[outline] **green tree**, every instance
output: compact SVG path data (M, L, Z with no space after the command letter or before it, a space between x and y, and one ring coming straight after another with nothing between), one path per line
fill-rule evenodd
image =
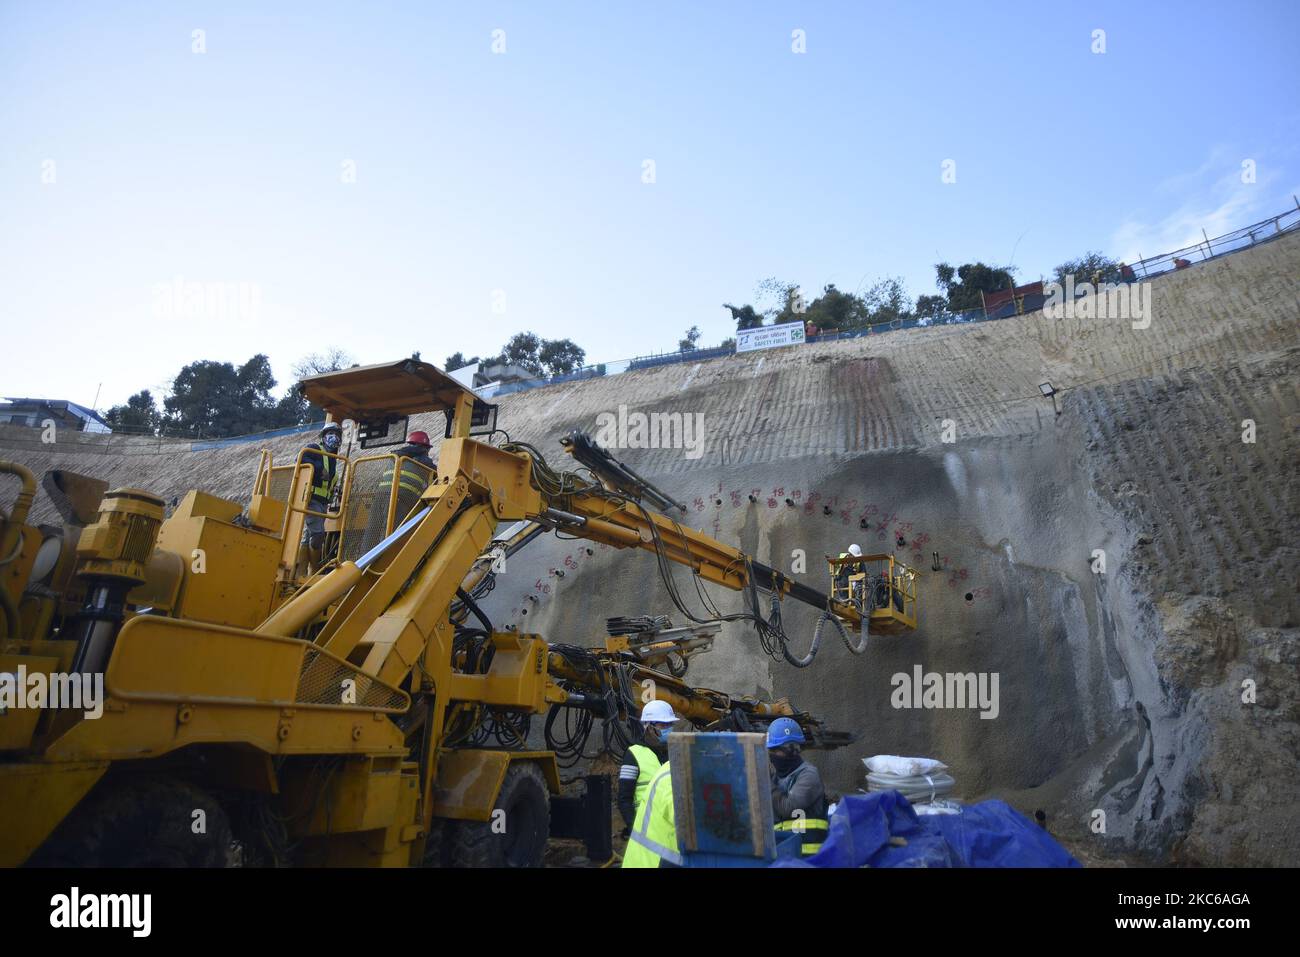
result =
M466 359L460 351L458 351L447 357L443 367L444 371L451 372L480 361L478 356Z
M162 426L169 431L197 437L226 437L251 433L277 426L279 405L271 394L275 381L268 358L259 353L237 368L229 362L200 360L183 367L173 382L170 395L165 399Z
M1121 281L1120 264L1099 252L1089 251L1081 258L1063 263L1054 268L1054 277L1056 282L1064 284L1067 276L1073 275L1075 284L1094 281L1094 275L1098 276L1096 281L1103 283L1108 282L1117 283Z
M697 350L697 344L701 334L697 326L692 326L686 333L684 337L679 341L678 348L680 352L685 352Z
M982 304L981 294L1007 289L1014 284L1014 267L993 267L980 262L964 264L956 268L947 263L936 263L936 285L945 296L947 311L954 312L980 308Z
M737 323L737 331L759 327L763 325L763 316L751 305L746 305L739 307L728 304L722 304L731 312L733 320Z
M901 279L893 277L885 277L878 280L863 294L859 297L867 322L873 325L894 323L911 318L913 314L910 298Z
M822 295L812 302L802 315L792 312L788 320L779 315L777 321L793 321L796 317L811 322L822 330L841 330L863 325L867 319L867 310L862 300L850 293L844 293L833 284L829 284L824 287Z
M522 332L514 335L498 355L481 360L485 365L496 364L517 365L535 376L553 376L571 373L581 367L585 359L585 351L569 339L550 340L544 339L531 332Z
M922 295L916 299L915 314L919 317L933 317L945 311L947 301L945 296L939 295Z
M156 434L162 416L149 389L145 389L129 397L126 404L111 407L105 414L104 419L112 427L129 433L144 434Z
M567 338L558 340L542 340L538 353L538 360L546 375L553 376L572 373L581 367L585 359L585 351Z
M520 366L534 375L542 375L543 369L539 354L541 346L541 338L531 332L517 333L512 337L494 361L504 364Z

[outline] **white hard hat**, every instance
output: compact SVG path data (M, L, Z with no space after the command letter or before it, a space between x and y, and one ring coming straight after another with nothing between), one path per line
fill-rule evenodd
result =
M849 554L855 557L861 557L862 553L860 546L856 544L851 544L848 549Z
M644 723L674 723L680 719L668 702L660 700L654 700L645 705L641 713L640 720Z

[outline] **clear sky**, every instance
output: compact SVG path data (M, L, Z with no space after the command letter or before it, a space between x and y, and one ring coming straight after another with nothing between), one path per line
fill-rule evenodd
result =
M1284 211L1300 191L1300 3L1284 2L1071 3L607 3L5 2L0 14L0 394L66 398L104 408L145 387L161 390L187 361L270 355L283 390L294 359L336 345L363 361L495 352L517 330L575 339L595 362L672 349L687 327L699 325L706 346L733 332L721 302L751 302L763 277L855 290L886 274L904 277L911 295L933 292L934 261L1014 263L1027 281L1093 248L1121 259L1153 254ZM176 282L243 285L245 298L191 317L158 293ZM941 182L943 161L955 161L956 183ZM1254 161L1255 183L1241 182L1245 160ZM1104 30L1105 53L1093 53L1095 30Z

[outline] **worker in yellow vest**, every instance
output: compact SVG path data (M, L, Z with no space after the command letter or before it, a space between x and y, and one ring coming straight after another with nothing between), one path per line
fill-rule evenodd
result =
M623 868L681 867L682 859L677 846L670 765L665 762L650 780L644 801L638 809L629 842L622 863Z
M306 561L308 573L314 572L322 563L325 536L324 515L328 512L330 501L341 480L342 472L339 459L335 458L341 448L342 430L338 422L327 422L320 432L319 441L305 447L301 462L311 467L311 491L299 555L300 562Z
M651 780L668 758L667 739L673 727L680 719L668 702L654 699L644 707L640 716L642 743L633 744L628 747L620 768L617 803L626 825L624 836L628 835L635 821L637 812L643 802Z
M393 463L404 457L422 468L418 468L409 463L403 463L398 478L400 488L418 495L422 494L436 475L436 469L429 455L431 445L429 437L425 431L411 431L408 437L407 444L396 451ZM396 465L390 463L381 477L381 484L388 486L392 486Z

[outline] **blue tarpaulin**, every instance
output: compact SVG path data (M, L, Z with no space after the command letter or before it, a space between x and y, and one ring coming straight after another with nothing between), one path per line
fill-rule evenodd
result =
M801 861L779 861L772 866L865 867L1080 867L1079 863L1042 828L999 799L961 806L960 813L918 815L899 791L887 791L844 797L831 817L828 837L816 854ZM891 843L891 838L903 838L903 842Z

